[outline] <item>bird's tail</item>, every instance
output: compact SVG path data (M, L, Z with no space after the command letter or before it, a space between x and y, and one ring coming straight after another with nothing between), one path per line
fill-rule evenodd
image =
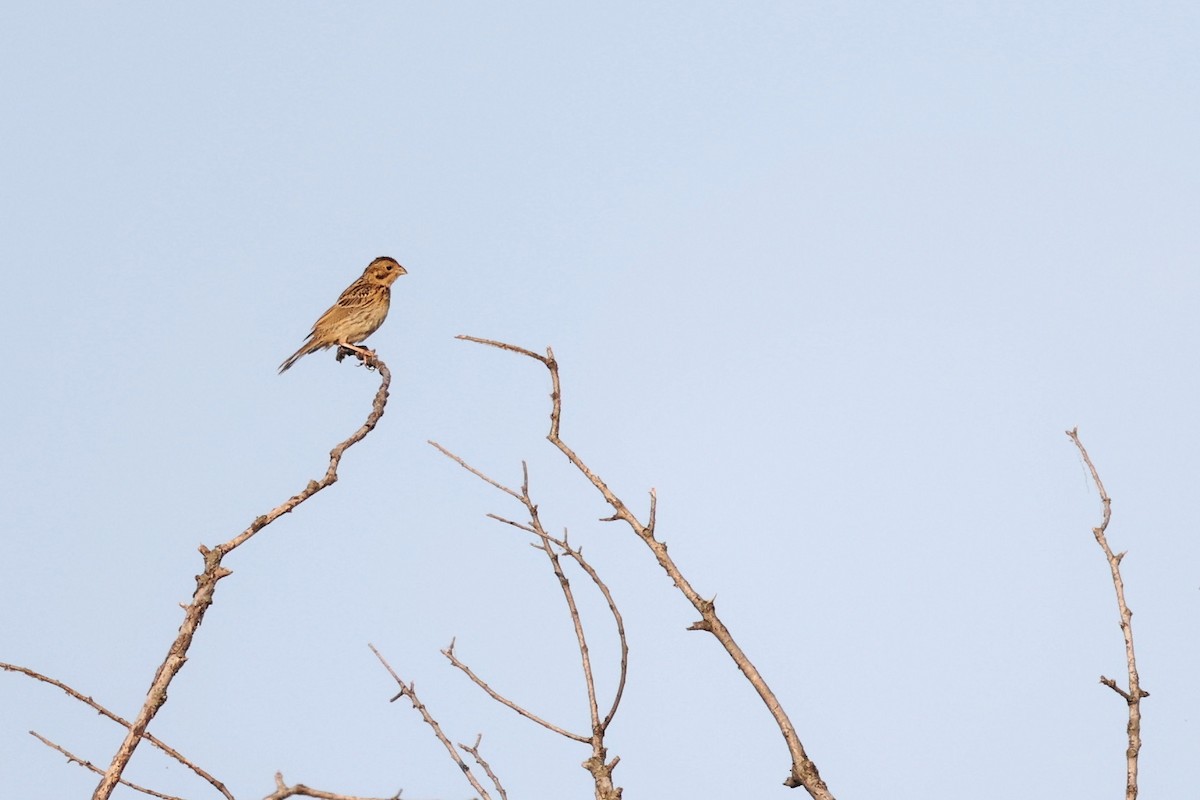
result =
M296 361L303 356L316 351L321 347L315 346L311 342L307 342L281 364L278 370L278 374L281 374L293 366Z

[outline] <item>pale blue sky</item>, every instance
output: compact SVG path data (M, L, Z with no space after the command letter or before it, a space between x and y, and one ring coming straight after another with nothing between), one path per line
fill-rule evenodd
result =
M657 487L662 538L774 687L838 798L1120 797L1126 707L1097 677L1125 673L1108 569L1090 534L1100 503L1064 430L1078 424L1111 494L1146 689L1142 790L1147 798L1194 795L1200 716L1200 547L1195 528L1200 185L1200 11L1194 3L368 3L9 5L0 11L0 262L12 341L3 358L1 508L7 567L0 588L0 659L40 669L132 716L173 636L201 565L195 546L226 540L325 470L327 450L362 422L376 378L325 353L274 374L317 317L375 255L405 263L388 323L371 340L397 376L380 428L345 457L339 483L241 548L153 730L250 799L272 791L272 774L334 791L426 799L470 796L458 773L365 647L374 641L460 742L484 732L484 751L514 797L591 796L583 752L495 706L446 665L437 650L458 636L458 653L498 688L566 727L584 727L587 709L557 584L520 535L482 517L519 510L424 444L434 438L509 484L525 458L547 523L569 528L610 581L630 629L631 681L609 743L627 797L786 798L787 752L767 713L715 642L684 629L696 616L626 530L594 521L608 513L545 441L548 381L537 364L453 340L461 332L554 349L564 369L564 437L636 508ZM26 735L32 728L93 761L108 763L122 732L49 688L0 675L0 794L32 800L87 796L96 780ZM127 776L188 798L214 796L184 769L143 747ZM609 624L583 586L603 685L612 677Z

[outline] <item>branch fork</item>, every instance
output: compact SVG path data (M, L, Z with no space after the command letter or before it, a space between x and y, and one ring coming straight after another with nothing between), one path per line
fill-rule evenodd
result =
M833 796L820 776L816 765L808 756L786 713L765 680L734 639L731 633L717 615L713 603L705 600L695 591L670 557L666 543L656 539L657 495L651 488L648 522L642 523L600 477L574 451L560 436L562 412L562 391L558 363L551 348L547 347L544 355L529 349L495 340L460 334L459 339L518 354L539 362L548 370L551 382L549 431L546 439L567 457L572 466L598 491L614 513L601 521L623 521L647 546L662 569L703 618L690 629L708 631L716 638L755 689L780 728L792 759L791 769L783 784L789 787L803 787L814 800L833 800ZM519 499L524 499L485 477L491 483ZM466 467L462 461L435 444L437 448ZM475 469L466 468L483 478Z

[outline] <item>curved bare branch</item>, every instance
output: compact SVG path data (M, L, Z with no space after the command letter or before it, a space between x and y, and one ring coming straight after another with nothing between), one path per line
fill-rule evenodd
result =
M204 561L204 570L196 579L196 586L191 603L185 607L185 617L165 659L158 668L144 703L93 795L93 800L108 800L126 766L144 735L150 722L167 700L167 688L186 662L189 648L206 612L212 604L217 584L232 572L221 564L223 558L281 516L292 511L306 500L338 481L337 468L346 450L361 440L375 428L385 409L391 377L386 364L373 355L354 353L366 366L377 368L382 379L366 421L352 435L331 450L328 468L320 481L310 480L304 490L288 499L264 515L257 517L242 533L211 549L201 544L199 549Z

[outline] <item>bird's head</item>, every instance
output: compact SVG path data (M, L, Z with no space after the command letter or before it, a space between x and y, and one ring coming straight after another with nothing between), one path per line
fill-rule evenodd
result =
M375 259L369 264L364 273L364 278L375 284L390 286L399 276L407 274L406 269L391 257L380 257Z

